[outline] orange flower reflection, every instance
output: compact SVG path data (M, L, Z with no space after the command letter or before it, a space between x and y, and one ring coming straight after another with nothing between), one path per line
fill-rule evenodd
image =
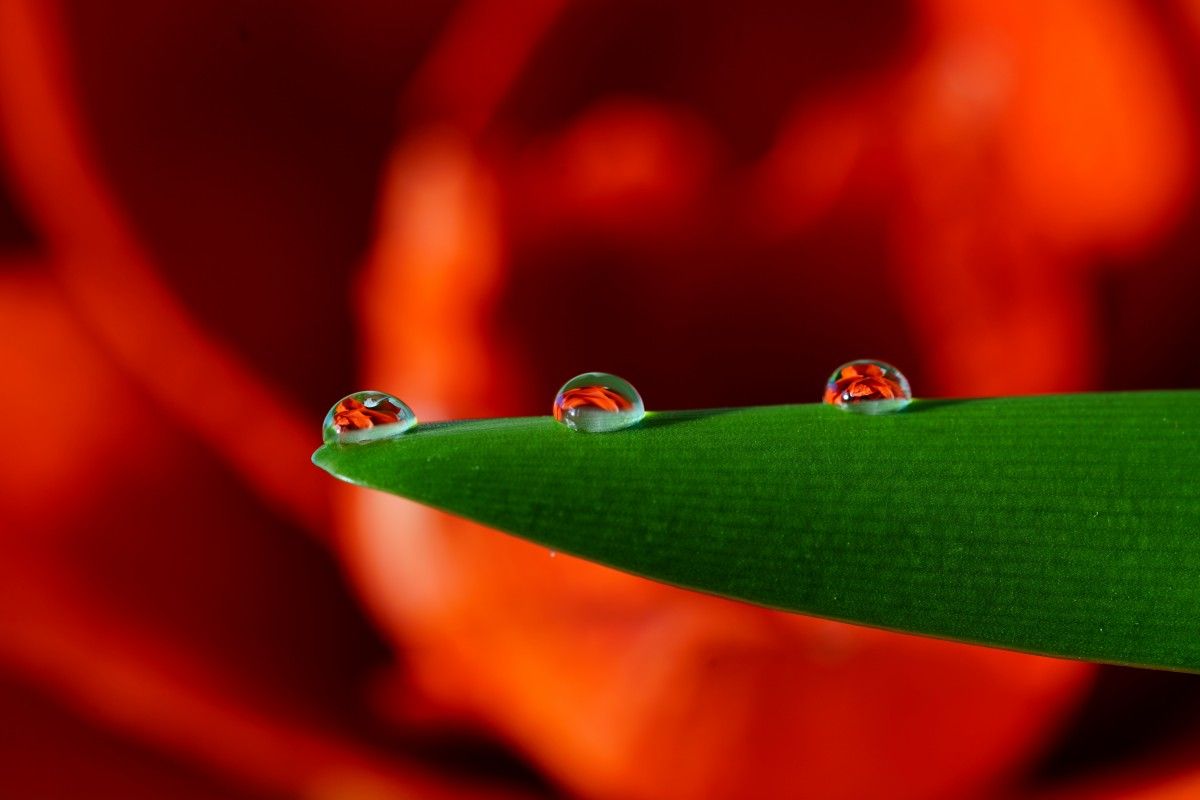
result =
M907 398L907 393L899 383L886 375L882 367L872 362L855 362L840 368L827 384L823 400L826 404L840 404L844 402L857 402L873 400L891 400L900 397Z
M594 387L578 387L562 393L560 401L553 406L553 415L555 419L561 421L565 411L585 407L593 407L604 411L613 412L628 410L632 408L632 403L619 393L606 387L598 386Z

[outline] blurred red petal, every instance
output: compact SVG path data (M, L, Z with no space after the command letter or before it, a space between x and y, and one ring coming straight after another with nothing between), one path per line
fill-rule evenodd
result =
M418 681L437 700L500 731L574 792L590 797L767 796L788 787L818 796L920 797L976 791L1031 756L1076 700L1092 669L1086 665L940 643L791 616L688 593L563 557L551 561L544 550L391 497L349 490L344 495L343 538L346 558L378 617L398 642L408 642ZM395 387L442 417L502 413L535 389L511 377L496 383L498 359L484 357L494 332L487 324L507 262L502 257L499 198L491 189L486 162L450 132L428 130L399 147L383 198L380 233L362 287L369 383ZM672 283L646 278L641 292L669 293ZM419 351L396 350L391 343L419 341Z

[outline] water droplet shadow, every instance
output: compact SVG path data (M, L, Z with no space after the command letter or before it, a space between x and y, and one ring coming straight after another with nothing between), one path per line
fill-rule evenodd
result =
M920 413L932 412L952 406L972 401L972 398L947 398L941 399L918 400L914 402L900 413L899 416L903 416Z
M532 423L539 424L545 421L552 421L552 418L548 417L506 417L440 420L432 422L422 422L404 435L411 437L422 435L431 435L486 431L499 431L509 429L526 428Z
M724 409L709 409L665 412L651 412L638 424L629 429L632 430L658 428L699 421L707 418L737 411L743 409L728 408Z

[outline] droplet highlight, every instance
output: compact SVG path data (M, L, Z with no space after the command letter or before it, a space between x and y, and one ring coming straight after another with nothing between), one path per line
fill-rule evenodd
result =
M329 411L323 423L323 441L328 444L359 444L393 437L404 433L417 424L417 419L411 408L394 396L378 391L363 391L348 395L337 402Z
M553 417L572 430L589 433L605 433L627 428L640 422L646 414L641 396L632 385L620 377L608 373L590 372L577 376L562 386L555 398L553 408Z
M844 364L836 369L828 379L823 400L827 404L833 405L845 411L874 415L900 411L912 402L912 394L909 382L900 370L885 362L872 360L856 360Z

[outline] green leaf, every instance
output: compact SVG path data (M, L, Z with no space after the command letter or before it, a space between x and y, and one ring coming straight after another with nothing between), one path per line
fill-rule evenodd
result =
M870 417L809 405L649 414L638 427L610 434L576 434L546 417L427 424L396 438L363 445L321 447L313 462L341 479L404 496L571 554L654 579L763 605L897 630L1081 659L1200 672L1200 390L917 402L900 414Z

